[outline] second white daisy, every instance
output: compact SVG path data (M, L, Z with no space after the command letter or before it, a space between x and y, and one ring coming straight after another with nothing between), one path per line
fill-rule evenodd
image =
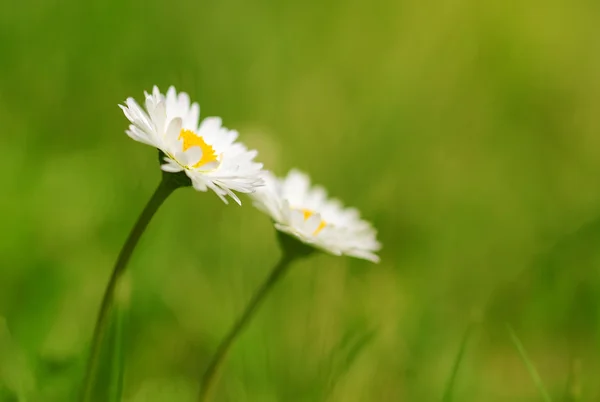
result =
M377 262L380 258L374 253L382 247L376 238L376 232L370 223L361 219L358 210L351 208L344 208L341 202L335 199L328 199L325 189L319 186L311 187L309 177L305 174L296 170L291 170L285 178L279 179L269 172L263 172L265 184L252 195L255 206L267 214L274 220L276 229L294 236L303 242L336 255L346 255Z
M194 188L200 191L212 190L227 204L227 195L242 204L234 192L251 193L263 183L261 175L263 165L254 161L258 151L248 149L241 143L236 141L238 135L237 131L224 128L219 117L207 117L199 124L200 108L197 103L191 103L188 93L183 92L177 93L174 87L170 87L165 96L154 86L152 94L145 93L145 110L132 98L128 98L124 105L119 105L131 124L126 132L132 139L155 147L165 153L164 162L161 166L162 171L174 173L184 171L191 181Z

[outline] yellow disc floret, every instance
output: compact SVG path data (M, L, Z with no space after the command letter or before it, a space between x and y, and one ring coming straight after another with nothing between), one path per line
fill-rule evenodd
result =
M193 131L186 129L182 129L178 138L183 140L183 152L190 148L196 146L200 147L202 151L202 157L196 164L191 167L197 168L209 163L217 161L217 156L212 146L206 143L202 137L197 135Z

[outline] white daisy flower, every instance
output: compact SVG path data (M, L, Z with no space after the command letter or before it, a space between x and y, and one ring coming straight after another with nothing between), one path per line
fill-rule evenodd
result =
M379 257L374 253L382 247L376 238L376 231L370 223L361 219L358 210L351 208L344 208L341 202L335 199L328 199L325 189L319 186L311 187L309 177L300 171L292 170L281 180L266 170L263 174L265 185L252 194L255 206L267 214L274 220L276 229L291 235L303 242L336 255L347 255L372 261L379 262Z
M152 94L145 93L145 110L141 108L133 98L128 98L124 105L119 105L127 118L132 123L126 132L128 136L135 140L155 147L164 153L164 162L161 166L162 171L174 173L183 171L189 177L194 188L200 191L213 190L226 204L228 195L241 205L240 199L232 192L251 193L262 184L261 173L263 165L253 161L258 151L247 149L242 143L236 142L238 132L223 127L221 119L217 117L207 117L199 124L200 106L196 103L191 103L188 93L183 92L177 93L174 87L170 87L165 97L155 85Z

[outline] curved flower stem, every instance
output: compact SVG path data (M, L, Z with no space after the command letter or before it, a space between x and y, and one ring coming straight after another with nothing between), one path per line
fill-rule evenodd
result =
M176 180L172 179L172 175L164 174L160 183L139 217L121 250L112 272L110 279L106 288L97 318L89 357L86 370L81 401L86 402L92 401L94 386L94 380L98 366L101 346L107 327L109 314L113 301L116 288L126 269L127 264L138 242L152 218L158 209L171 193L180 186Z
M235 323L226 336L221 342L215 354L209 364L203 376L198 401L203 402L208 401L211 395L221 367L227 354L233 343L241 333L252 318L260 305L270 291L288 269L292 261L297 257L288 253L284 253L269 275L252 297L242 314Z

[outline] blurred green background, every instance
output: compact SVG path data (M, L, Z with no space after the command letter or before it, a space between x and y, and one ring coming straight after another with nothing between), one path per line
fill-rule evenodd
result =
M279 175L297 166L376 224L383 246L380 265L322 254L297 264L272 295L230 355L214 401L441 401L466 329L473 326L456 379L455 401L534 401L542 399L508 335L505 322L515 328L554 401L600 401L600 109L600 3L591 0L307 1L122 1L28 0L3 3L0 23L0 401L74 401L101 294L123 240L160 179L155 150L126 138L127 121L116 105L157 85L165 91L171 83L200 103L203 116L218 115ZM271 223L245 199L244 207L226 206L213 194L185 189L174 193L151 223L131 261L133 291L127 343L126 402L193 401L198 380L218 342L279 255Z

